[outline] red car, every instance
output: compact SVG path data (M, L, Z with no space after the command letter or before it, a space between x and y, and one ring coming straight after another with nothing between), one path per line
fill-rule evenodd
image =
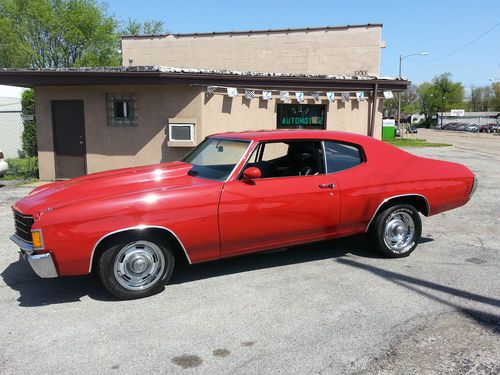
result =
M474 174L463 165L418 157L369 137L347 133L326 131L292 131L288 130L216 134L207 138L181 161L103 172L41 186L13 205L16 232L11 238L27 257L34 270L41 278L85 274L95 271L110 292L122 299L140 298L160 291L171 277L176 260L183 257L191 264L249 253L368 232L375 249L386 256L396 258L407 256L415 249L422 234L419 213L429 216L464 205L470 198L478 184Z

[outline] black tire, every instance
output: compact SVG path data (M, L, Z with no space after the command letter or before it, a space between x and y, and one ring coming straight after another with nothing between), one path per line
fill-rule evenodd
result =
M126 300L142 298L156 294L162 291L165 285L171 279L175 264L175 258L170 246L163 239L156 237L149 237L141 238L137 236L128 236L126 237L118 238L115 243L110 245L102 254L98 262L98 271L99 277L104 287L112 294L120 299ZM150 267L141 272L134 272L133 268L138 271L137 266L142 267ZM141 280L146 284L140 285ZM146 274L151 271L150 275ZM126 277L130 277L128 281ZM136 285L133 283L137 281Z
M372 223L370 228L369 235L374 246L377 252L387 257L394 258L401 258L410 255L415 249L420 241L422 226L420 217L418 212L412 205L406 204L398 204L385 209L378 214ZM397 241L400 235L402 236L400 242Z

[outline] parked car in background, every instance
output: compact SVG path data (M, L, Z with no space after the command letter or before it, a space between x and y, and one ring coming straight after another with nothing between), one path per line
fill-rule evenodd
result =
M109 292L123 299L141 298L162 290L172 275L176 262L183 260L191 264L357 234L367 233L374 250L389 258L406 257L414 251L420 240L422 228L420 214L430 216L467 204L477 186L477 179L465 165L419 157L370 137L342 132L305 130L291 131L259 131L218 134L208 137L181 161L102 172L38 187L13 205L16 232L11 238L22 250L35 272L42 277L80 275L95 272Z
M491 123L480 125L476 123L469 124L463 123L454 122L450 122L441 126L442 125L437 125L436 128L437 129L452 131L461 131L474 132L489 133L500 132L500 125L496 123Z
M0 177L4 177L8 170L9 166L7 162L5 161L3 152L0 149Z
M480 125L478 128L478 132L485 133L491 132L490 131L490 126L485 124L486 125Z

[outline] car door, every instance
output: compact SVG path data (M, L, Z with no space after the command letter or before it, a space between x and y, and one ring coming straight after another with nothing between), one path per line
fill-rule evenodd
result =
M262 177L251 181L244 181L241 176L224 184L219 207L219 225L221 241L221 256L227 256L273 248L323 239L334 232L339 219L340 209L340 197L337 185L333 176L325 174L324 160L321 141L306 141L282 142L262 142L254 150L245 167L254 166L261 170ZM304 149L308 152L301 153Z
M379 181L374 173L374 169L369 166L366 162L366 157L364 151L360 145L356 144L329 140L324 142L324 149L328 175L335 177L338 186L341 191L341 215L337 229L337 235L349 235L362 232L366 229L367 220L368 220L373 211L380 202L377 188Z

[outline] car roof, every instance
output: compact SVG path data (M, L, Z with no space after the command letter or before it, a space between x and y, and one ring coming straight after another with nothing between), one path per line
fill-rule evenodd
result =
M279 140L309 139L334 140L351 143L365 144L376 140L370 137L358 134L348 132L320 130L260 130L256 131L229 132L213 134L209 137L222 138L256 141Z

